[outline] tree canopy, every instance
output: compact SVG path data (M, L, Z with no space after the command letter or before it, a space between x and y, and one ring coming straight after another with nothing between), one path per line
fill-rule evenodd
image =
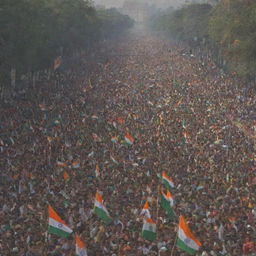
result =
M77 0L0 0L0 21L1 25L0 34L0 45L1 49L0 58L0 70L5 74L10 71L10 68L15 68L21 73L39 70L50 67L57 56L64 55L69 55L76 51L88 48L101 39L121 32L132 26L132 20L127 16L121 14L114 9L108 10L97 10L91 5L90 1Z
M228 69L244 77L255 78L256 58L256 46L255 42L256 36L256 32L255 28L256 24L256 5L255 1L249 1L233 0L231 1L220 1L213 7L208 4L193 4L184 6L180 9L176 10L171 9L155 16L151 19L150 26L153 30L163 31L174 38L180 40L184 40L190 42L207 42L206 46L214 52L218 52L222 55L221 57L226 60Z

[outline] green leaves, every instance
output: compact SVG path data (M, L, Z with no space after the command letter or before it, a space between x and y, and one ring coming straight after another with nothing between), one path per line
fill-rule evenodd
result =
M151 25L154 29L165 31L173 37L178 39L192 41L196 38L200 40L207 37L208 18L212 7L207 4L193 4L184 7L175 11L173 9L169 9L167 12L163 13L154 19Z
M125 15L123 15L116 10L118 9L112 8L110 9L100 9L97 11L99 19L101 23L101 32L104 38L106 38L110 36L111 35L117 35L121 33L127 29L133 26L134 22L129 16Z
M70 55L83 49L88 49L96 42L103 38L107 38L113 34L118 34L133 25L132 20L127 16L121 14L115 9L97 11L92 5L90 1L79 0L0 0L0 21L1 25L0 34L0 45L1 49L0 60L0 71L16 68L18 72L22 74L36 71L51 67L55 58L60 55ZM9 73L10 71L4 73Z
M201 42L212 50L218 60L219 64L223 65L223 59L227 63L227 67L231 72L235 72L244 77L255 78L256 58L256 46L255 42L256 36L256 5L255 1L228 0L226 1L219 1L217 5L213 7L207 4L191 4L177 10L170 9L163 13L159 13L151 19L150 26L153 30L163 31L174 38L189 42L191 46L195 46Z
M222 52L225 59L228 60L228 68L242 76L252 76L255 72L256 62L255 58L256 50L255 40L256 36L255 28L256 24L256 3L247 3L237 0L226 2L221 2L216 6L211 15L209 22L209 34L210 38Z

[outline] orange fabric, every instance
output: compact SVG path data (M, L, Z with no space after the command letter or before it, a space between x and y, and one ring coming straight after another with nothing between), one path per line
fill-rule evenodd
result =
M149 204L147 200L143 207L143 209L149 209Z
M67 164L66 163L57 161L57 166L62 167L67 167Z
M100 203L104 202L103 201L101 196L97 191L96 193L96 198L95 199Z
M63 177L65 181L69 180L70 178L69 174L65 171L63 174Z
M51 218L60 223L65 224L65 223L58 215L50 205L49 204L48 209L49 218Z
M76 244L77 244L79 248L85 248L85 243L81 240L77 234L76 235Z
M201 244L197 239L191 232L188 226L184 217L185 216L180 216L179 221L179 226L184 232L186 236L192 240L199 246L203 245Z
M149 217L146 221L149 223L154 224L156 223L150 218Z
M162 177L172 182L174 181L167 175L165 171L162 172Z

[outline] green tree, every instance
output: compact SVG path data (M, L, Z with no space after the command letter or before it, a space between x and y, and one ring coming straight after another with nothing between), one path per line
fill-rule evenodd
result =
M252 77L254 76L256 65L256 47L255 43L256 33L255 29L256 23L256 3L249 1L246 2L238 0L231 1L220 2L212 11L209 23L209 33L211 41L215 47L219 49L228 63L228 68L232 71L237 72L240 76Z
M132 26L133 22L128 16L120 14L116 9L102 10L97 11L91 4L91 1L79 0L0 0L0 21L1 25L0 32L0 45L1 49L0 58L0 80L1 84L6 84L11 69L15 69L21 74L32 72L48 68L52 65L53 60L60 55L71 55L84 49L88 49L99 40L110 36L114 34L119 34Z

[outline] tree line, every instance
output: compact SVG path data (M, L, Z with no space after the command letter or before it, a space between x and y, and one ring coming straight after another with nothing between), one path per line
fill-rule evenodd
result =
M119 34L133 25L133 21L127 16L120 13L115 9L104 9L96 10L89 0L0 0L0 22L1 26L0 33L0 45L1 49L0 54L0 80L1 84L6 83L10 77L10 70L15 69L20 74L46 69L53 65L53 60L60 56L69 56L77 52L91 48L97 42L113 35Z
M207 4L198 4L184 5L181 9L175 10L171 8L164 12L157 13L150 19L149 24L150 28L157 31L162 31L176 39L185 41L189 43L191 47L203 47L208 49L212 52L219 64L231 72L234 72L242 77L251 79L255 79L256 61L256 46L255 42L256 36L256 2L249 0L244 1L238 0L221 0L214 6Z

